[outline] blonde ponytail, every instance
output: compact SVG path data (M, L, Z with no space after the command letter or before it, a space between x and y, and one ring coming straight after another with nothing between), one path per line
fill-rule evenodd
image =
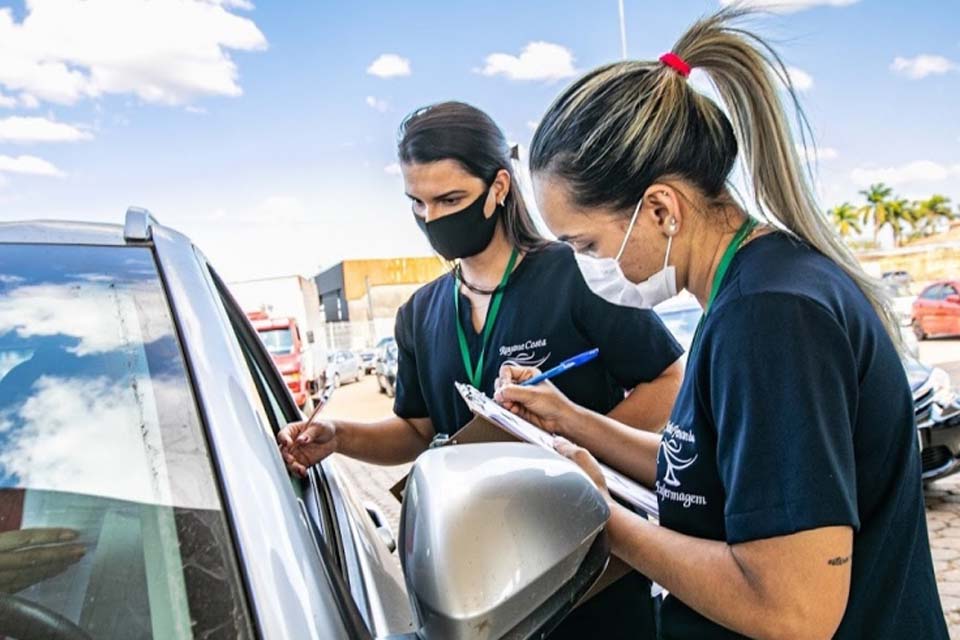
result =
M882 286L865 273L821 212L797 151L779 93L785 90L795 109L803 146L813 140L786 68L776 51L757 35L736 25L747 12L734 8L721 11L694 24L678 41L672 51L689 66L707 73L726 109L726 115L714 101L690 87L683 73L658 61L627 61L600 67L577 81L555 100L539 125L531 144L530 163L532 172L548 172L566 180L580 205L630 209L654 181L676 176L695 185L709 202L727 202L729 177L740 151L758 211L769 221L797 237L839 265L856 282L878 314L895 345L903 347L898 325Z

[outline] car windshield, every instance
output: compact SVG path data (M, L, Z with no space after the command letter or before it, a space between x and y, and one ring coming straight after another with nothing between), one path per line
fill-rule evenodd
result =
M293 342L292 333L289 328L279 328L275 329L264 329L258 331L260 337L270 354L281 355L286 355L292 353L293 349Z
M141 247L0 245L0 591L17 596L35 615L77 627L97 639L247 637L252 636L225 519L178 341L150 249ZM0 615L0 637L13 634Z
M692 343L697 324L699 322L702 312L700 308L695 306L690 306L692 307L673 310L663 311L658 311L658 314L667 328L674 336L684 349L689 350Z

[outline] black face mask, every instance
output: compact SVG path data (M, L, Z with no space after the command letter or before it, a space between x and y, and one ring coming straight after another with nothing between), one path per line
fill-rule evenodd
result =
M489 190L483 192L472 204L459 211L429 222L414 213L417 223L425 234L435 251L448 260L471 257L483 251L492 241L499 220L502 207L498 204L490 218L484 216L484 206Z

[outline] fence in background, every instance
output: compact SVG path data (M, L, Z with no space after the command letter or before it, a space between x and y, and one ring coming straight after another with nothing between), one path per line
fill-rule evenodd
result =
M339 350L346 350L355 351L373 347L383 338L393 336L395 320L391 318L378 318L371 321L343 322L326 322L319 333L322 337L324 349L328 352Z

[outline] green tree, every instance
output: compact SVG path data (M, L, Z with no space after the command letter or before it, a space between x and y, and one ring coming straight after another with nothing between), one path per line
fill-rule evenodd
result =
M884 222L877 230L878 231L885 226L890 226L892 230L895 246L899 247L901 244L905 227L912 225L916 219L916 215L913 203L903 198L896 198L885 202L885 208L886 216Z
M956 216L950 206L950 199L940 194L935 194L928 198L914 203L913 218L913 225L919 235L926 236L935 233L942 222L953 220Z
M831 220L841 237L846 238L853 234L862 234L861 215L857 208L848 202L844 203L833 208L828 211Z
M866 199L868 204L860 209L863 222L873 226L874 239L875 245L880 229L888 224L888 201L893 192L891 188L882 183L872 184L867 190L859 191Z

